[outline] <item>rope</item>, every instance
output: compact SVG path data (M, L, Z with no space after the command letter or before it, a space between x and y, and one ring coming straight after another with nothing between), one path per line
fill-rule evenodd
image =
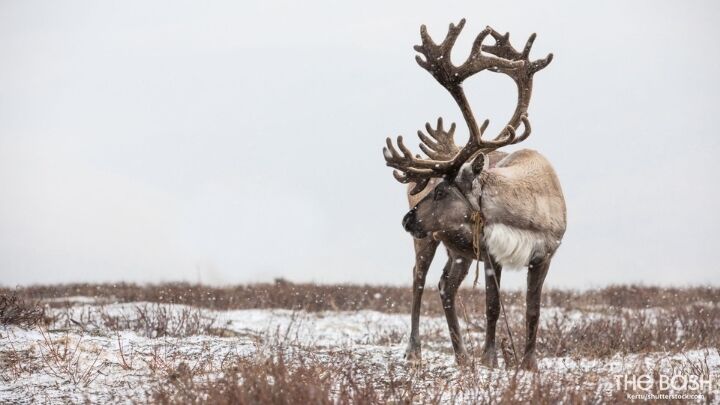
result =
M481 260L481 240L484 228L484 222L480 211L473 211L471 217L473 224L473 234L472 239L473 245L473 249L476 259L476 270L475 279L473 285L473 289L476 287L479 275L479 264ZM495 284L498 295L498 300L500 304L506 329L509 337L516 366L518 363L518 359L512 335L503 302L500 296L500 286L492 262L488 253L487 260L490 267L491 274Z
M480 250L481 242L481 237L483 233L484 222L480 211L473 211L471 217L473 225L472 241L473 245L473 251L477 260L476 261L476 269L475 278L473 284L473 290L476 286L478 281L479 273L479 265L481 254Z

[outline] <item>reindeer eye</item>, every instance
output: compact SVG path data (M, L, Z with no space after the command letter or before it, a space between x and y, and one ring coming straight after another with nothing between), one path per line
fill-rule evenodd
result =
M435 188L433 196L433 200L435 200L436 201L444 198L446 194L446 191L444 187L439 186Z

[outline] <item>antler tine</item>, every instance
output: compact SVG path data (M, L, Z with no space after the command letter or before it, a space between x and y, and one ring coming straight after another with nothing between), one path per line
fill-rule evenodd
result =
M479 144L483 152L487 153L491 151L507 145L513 144L516 139L516 134L515 130L512 126L508 125L505 129L504 133L506 133L505 137L501 139L496 139L488 141L480 140Z
M516 144L517 144L523 141L528 138L531 133L532 128L531 127L530 122L526 115L523 115L521 118L523 125L524 130L522 135L516 137L514 141L511 143Z
M465 19L462 19L456 27L453 23L449 24L448 32L445 38L440 45L436 44L428 33L426 25L421 25L420 30L422 45L415 45L414 49L425 57L425 61L418 55L416 58L417 63L426 70L430 71L436 67L432 64L434 60L443 59L449 60L451 51L457 39L465 24Z
M464 78L486 69L492 70L505 69L515 69L520 67L525 63L521 60L515 60L498 55L495 56L482 54L482 43L488 35L492 34L492 29L488 27L476 37L471 49L471 53L467 60L459 69Z
M413 182L415 185L410 191L410 195L415 195L424 189L430 181L430 177L420 177L414 176L399 172L398 170L394 170L393 175L398 182L405 184Z
M528 59L529 61L529 57L530 51L535 40L537 36L537 34L536 33L532 33L526 42L526 44L520 57L524 59Z
M448 161L440 160L424 160L411 152L404 144L403 137L398 135L396 142L399 152L394 146L390 137L386 138L386 147L383 148L383 153L387 165L410 175L416 176L437 177L438 173L448 165Z
M415 195L425 188L435 173L430 169L414 168L413 164L423 159L418 155L414 156L405 146L402 139L402 136L398 136L397 142L400 154L394 147L390 138L385 139L387 146L383 148L383 153L387 165L399 169L393 171L393 175L398 182L405 184L413 182L415 185L410 191L411 195Z
M481 49L496 56L511 60L520 60L522 55L513 48L509 41L509 33L501 34L499 32L488 26L485 30L489 30L491 35L495 41L495 45L482 45Z
M421 141L419 145L420 149L431 159L436 160L446 160L450 159L457 154L460 149L455 143L454 134L456 127L455 123L452 123L448 131L445 131L442 118L439 116L435 130L431 126L429 122L424 125L429 137L420 130L417 133Z
M529 70L533 73L531 74L533 74L543 69L552 62L552 61L554 57L553 53L549 53L545 58L539 59L535 61L531 62Z

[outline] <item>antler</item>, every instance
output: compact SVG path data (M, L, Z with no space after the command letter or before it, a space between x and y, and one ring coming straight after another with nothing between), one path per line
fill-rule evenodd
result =
M454 142L454 134L456 127L455 123L452 123L448 131L444 130L442 117L438 117L436 129L432 128L429 122L424 125L429 137L420 130L416 131L421 141L419 147L430 159L437 160L445 160L453 158L461 149ZM415 183L410 193L413 195L418 193L426 187L431 177L416 176L409 173L401 173L397 171L393 171L394 176L400 183ZM386 156L392 158L392 153L388 151ZM422 159L421 155L416 155L416 159Z
M389 137L383 152L387 165L400 170L393 173L398 181L405 183L412 181L417 184L410 194L420 193L431 177L454 178L463 163L479 150L488 152L522 140L529 136L530 125L526 115L530 91L523 87L531 83L532 74L546 66L553 56L543 65L538 62L534 65L527 60L527 54L534 39L533 35L522 55L513 49L507 41L508 35L496 37L497 32L488 27L477 36L474 42L468 59L459 67L452 64L450 57L451 51L465 23L463 18L458 25L450 24L446 37L438 46L428 34L425 25L421 27L422 44L413 48L425 57L416 56L417 63L431 74L444 87L449 91L459 106L470 131L470 135L466 145L450 158L428 154L431 159L424 160L415 155L404 145L402 136L397 137L397 143L400 153L395 149ZM486 69L495 72L506 73L514 79L519 89L518 104L515 113L508 124L493 141L483 141L482 136L490 121L486 120L479 127L462 88L462 82L468 77ZM484 47L482 43L488 35L492 35L496 42L495 47L487 50L492 56L483 54ZM514 130L522 122L526 131L518 138ZM422 141L432 148L426 141L424 134L418 133ZM424 152L429 152L421 145Z
M471 138L465 146L455 155L451 159L445 160L422 159L420 155L415 155L405 146L402 135L397 137L397 144L399 151L394 147L390 138L386 138L386 146L382 149L387 165L400 170L394 172L395 178L403 184L411 181L418 183L420 180L435 177L443 177L452 178L467 159L461 156L466 155L470 156L479 150L491 151L512 143L515 138L515 130L511 127L506 128L507 136L503 139L488 141L482 140L482 135L490 122L486 119L478 130L478 139Z
M482 31L475 39L468 59L459 67L454 66L451 61L451 51L457 39L465 24L465 19L462 19L458 25L450 24L447 35L440 45L436 44L428 34L426 26L422 25L420 29L422 44L414 46L415 50L424 56L424 60L420 55L416 56L416 60L419 65L433 75L438 82L449 91L458 104L462 112L470 131L470 139L474 140L480 136L479 129L461 85L466 78L485 69L507 69L521 67L524 61L515 61L493 56L483 55L481 51L482 42L493 31L489 27Z
M500 68L494 68L488 69L494 72L504 73L512 78L516 84L518 91L518 99L516 108L510 120L507 125L517 129L522 121L524 128L523 134L517 137L514 143L518 143L523 141L531 134L531 128L527 116L527 112L532 92L532 85L533 75L537 72L545 68L553 59L553 55L551 52L544 58L530 62L529 55L537 35L534 33L529 37L522 52L518 52L511 44L509 40L509 32L503 35L488 26L486 30L490 29L490 34L495 41L495 45L481 45L482 50L499 57L515 61L524 61L521 67L512 69ZM501 132L496 139L501 138L504 134Z
M417 133L422 143L418 146L430 159L439 160L443 160L450 159L456 155L461 149L456 145L454 138L454 134L456 127L455 123L451 123L449 130L445 131L442 118L437 119L437 124L434 130L428 122L424 125L429 137L420 130Z
M417 45L413 48L425 57L425 61L418 55L416 59L417 63L433 75L439 83L452 92L457 87L468 77L483 70L490 68L516 68L521 66L524 62L506 59L501 57L488 56L481 54L481 46L483 41L493 30L488 27L477 36L472 47L471 53L465 63L458 67L454 66L450 59L452 49L465 24L465 19L462 19L458 25L450 24L446 37L440 45L436 44L429 35L425 25L421 25L421 35L422 45Z

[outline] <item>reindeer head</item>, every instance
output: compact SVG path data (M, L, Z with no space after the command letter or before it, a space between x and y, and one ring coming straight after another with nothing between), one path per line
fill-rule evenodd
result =
M402 222L404 229L416 238L423 238L430 233L441 231L458 231L463 226L469 223L472 212L481 210L478 203L481 190L480 183L477 178L481 171L487 168L487 160L484 154L479 154L473 161L463 165L455 179L442 181L404 216Z
M399 182L416 184L410 192L414 195L422 191L432 178L443 178L442 182L409 211L403 220L403 227L414 236L420 238L432 232L458 229L469 222L472 210L480 210L479 199L482 192L481 174L490 162L485 155L504 146L522 142L530 135L531 129L527 114L532 88L532 76L552 62L552 53L540 60L530 61L529 54L536 35L531 35L522 52L518 52L509 42L509 34L502 35L488 26L476 37L468 58L460 67L451 63L451 51L465 23L464 18L457 26L450 24L446 38L438 45L430 37L425 26L420 27L422 44L413 48L425 57L416 56L417 63L431 74L442 86L446 88L459 106L470 132L468 142L461 148L455 148L452 155L436 153L450 142L447 138L434 144L419 131L419 135L424 144L420 146L430 159L425 159L413 154L404 144L402 136L397 137L398 151L388 137L383 152L387 165L396 169L393 174ZM518 101L513 116L501 132L492 141L481 138L490 122L486 120L478 126L461 84L466 78L484 70L505 74L513 79L518 89ZM491 35L495 41L495 45L483 45L484 40ZM517 135L516 130L522 122L524 129L523 134ZM432 135L428 124L428 132Z

